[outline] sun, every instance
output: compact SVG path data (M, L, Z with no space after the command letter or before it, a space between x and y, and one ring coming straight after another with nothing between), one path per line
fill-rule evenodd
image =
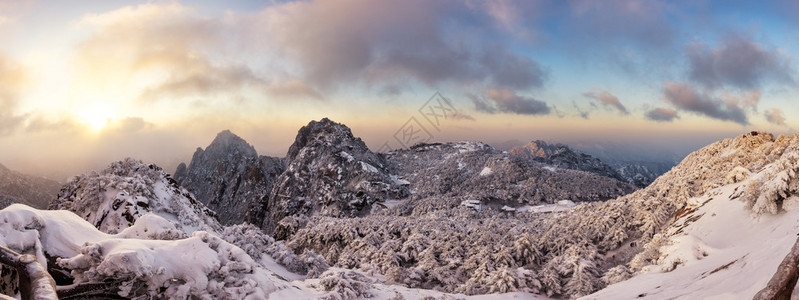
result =
M75 112L75 115L78 121L86 126L94 132L98 132L104 129L113 119L112 111L109 106L101 105L88 105Z

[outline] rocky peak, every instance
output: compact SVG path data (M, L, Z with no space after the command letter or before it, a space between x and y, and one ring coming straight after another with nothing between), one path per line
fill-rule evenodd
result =
M317 214L340 217L351 217L369 214L372 205L379 200L405 198L409 193L406 187L391 177L390 170L383 158L370 151L362 140L354 136L347 126L325 118L319 121L313 121L300 129L294 142L288 152L288 165L285 172L277 179L267 204L269 216L265 217L262 227L270 233L282 218L292 215L313 215Z
M257 157L258 155L254 147L238 136L234 134L229 130L225 130L217 134L216 138L212 142L206 149L205 152L209 152L219 154L224 154L231 156L239 155L243 157Z
M188 167L182 162L175 172L175 178L178 183L187 189L201 202L210 208L219 213L221 222L226 225L237 224L251 216L264 214L256 211L262 202L266 201L275 179L285 168L281 159L263 156L259 157L255 149L243 139L227 130L219 133L205 150L198 148L194 155Z
M366 145L360 138L354 137L350 129L345 125L332 121L326 117L319 121L311 121L308 125L304 126L299 130L294 142L290 147L287 156L289 161L293 161L302 149L308 147L328 147L337 145L352 149L367 149Z

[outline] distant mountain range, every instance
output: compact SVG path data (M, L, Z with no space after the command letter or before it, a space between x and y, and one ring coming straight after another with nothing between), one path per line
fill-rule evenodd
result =
M615 179L634 185L640 188L647 186L658 177L669 170L674 164L668 162L622 161L615 161L610 164L588 154L578 152L563 144L549 144L540 140L536 140L523 145L510 148L508 152L514 155L526 158L564 169L580 170Z
M46 208L51 200L55 199L62 185L55 181L39 177L27 175L11 170L0 164L0 209L1 209L13 203L23 203L38 208Z

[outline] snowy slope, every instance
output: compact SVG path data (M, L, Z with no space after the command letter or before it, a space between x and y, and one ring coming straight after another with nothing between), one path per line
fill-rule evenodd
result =
M662 299L749 299L766 285L785 255L790 251L799 232L799 178L799 138L792 136L779 138L754 149L750 154L756 160L761 157L771 158L770 163L752 170L738 166L727 174L725 184L709 190L700 196L688 199L685 206L677 212L671 224L644 246L645 250L634 259L633 263L647 262L637 276L610 286L584 299L626 299L639 298ZM731 151L721 151L716 154L722 156L732 155Z

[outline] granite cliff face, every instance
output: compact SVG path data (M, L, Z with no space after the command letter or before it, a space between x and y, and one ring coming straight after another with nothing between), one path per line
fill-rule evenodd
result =
M227 130L219 133L213 141L205 150L198 148L194 154L188 167L184 164L179 165L175 173L175 180L182 186L186 188L201 202L219 214L221 223L225 225L237 224L262 215L257 211L261 202L266 202L275 180L285 169L283 161L278 158L258 155L255 149L244 140Z

